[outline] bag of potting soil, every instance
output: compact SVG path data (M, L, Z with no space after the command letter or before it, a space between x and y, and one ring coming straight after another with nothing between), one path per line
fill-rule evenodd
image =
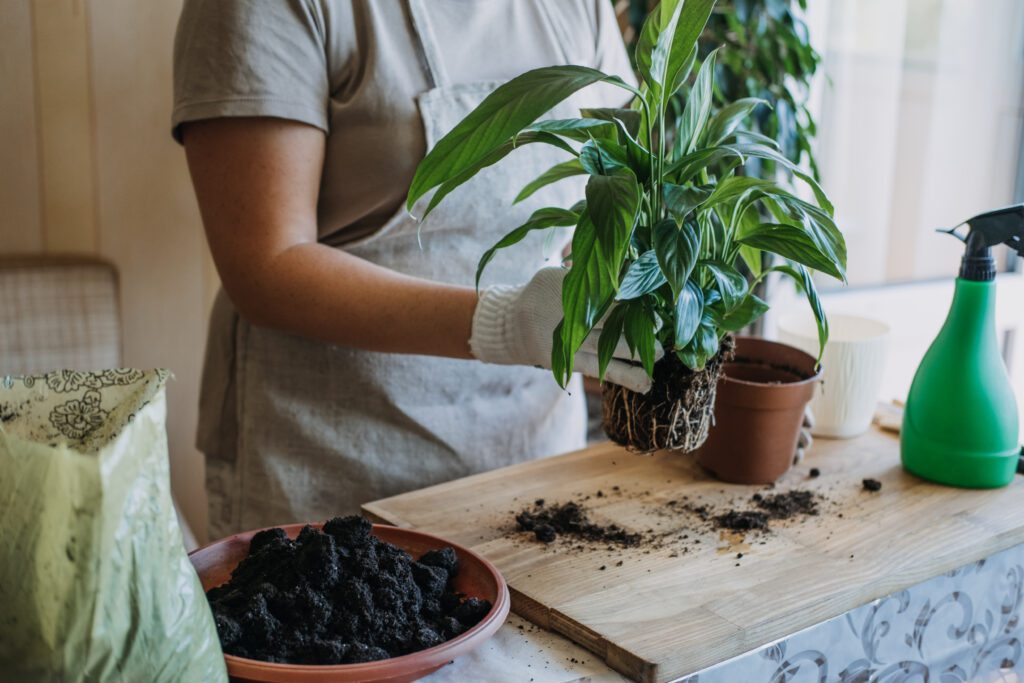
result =
M227 680L221 649L206 598L184 551L170 493L164 391L167 375L164 371L114 370L94 373L59 371L44 375L0 379L0 677L5 681L78 681L214 682Z

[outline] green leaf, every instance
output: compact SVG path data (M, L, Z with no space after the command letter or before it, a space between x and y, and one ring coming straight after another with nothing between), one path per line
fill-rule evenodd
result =
M663 183L663 195L665 206L677 223L683 223L689 213L704 204L713 194L709 188L689 185L683 186L670 183Z
M718 145L735 132L742 122L757 106L762 105L770 106L767 101L759 98L741 98L722 107L711 119L706 129L706 133L704 137L710 145Z
M608 252L608 247L598 240L597 230L587 211L581 215L572 240L572 265L563 281L562 296L563 319L553 334L552 361L553 374L561 386L565 387L573 372L574 357L584 340L607 309L614 296L617 281L609 276L607 263L615 259L617 255Z
M707 55L699 71L695 84L688 97L679 126L677 134L682 145L681 151L688 154L693 150L703 131L708 119L713 101L713 86L715 62L718 50L716 49Z
M718 351L719 347L719 340L715 326L706 316L694 335L693 344L696 352L698 365L698 369L703 369L708 359L712 358Z
M642 114L638 111L630 109L618 108L584 108L579 111L583 117L613 122L621 122L623 126L630 136L636 138L639 133L642 121Z
M752 275L756 277L760 275L762 270L761 255L761 251L753 247L744 244L740 244L739 251L740 256Z
M641 30L636 49L637 66L654 98L662 102L686 78L685 68L715 4L715 0L664 0L650 13Z
M615 306L606 317L598 342L599 379L603 380L607 367L614 355L615 350L623 333L624 322L627 309L623 306Z
M660 266L673 292L673 303L677 300L696 264L700 246L700 239L696 224L692 222L685 223L679 228L673 219L664 219L652 227L652 242Z
M420 218L424 219L447 195L469 180L482 169L496 163L509 154L513 150L528 144L541 142L555 146L575 155L576 150L560 138L550 133L537 131L521 134L517 140L510 139L500 145L478 160L468 168L454 175L442 183L431 198L423 214Z
M571 160L555 165L527 184L515 199L514 204L524 200L542 188L546 186L572 176L587 174L578 159L571 159Z
M586 86L601 81L609 82L641 96L640 91L618 78L587 67L567 65L541 68L529 71L509 81L496 89L434 146L418 166L409 189L406 206L411 211L416 201L431 189L473 168L493 150L532 123L559 103Z
M624 333L628 344L640 361L649 376L653 376L656 353L656 347L655 330L657 326L657 322L650 311L639 301L634 301L627 304L622 304L627 310L624 323Z
M720 203L730 201L744 194L752 188L759 188L774 187L773 182L754 177L746 176L729 176L718 183L707 202L710 207Z
M625 148L617 143L602 140L590 139L580 148L579 160L584 170L592 176L601 175L613 175L631 167Z
M702 290L692 281L688 281L680 295L676 304L675 316L674 347L678 350L686 346L691 340L699 327L702 317L705 303Z
M548 119L537 122L524 129L524 132L541 131L584 142L592 138L616 140L617 132L617 126L615 122L593 118L579 118L577 119Z
M666 281L658 263L654 250L647 250L638 259L631 264L621 282L617 296L617 300L624 300L635 299L655 290L662 286Z
M754 294L748 294L736 308L717 321L719 329L731 332L736 332L757 320L769 309L769 305Z
M827 319L815 285L810 274L804 266L800 265L795 266L779 265L769 269L771 270L784 273L793 278L799 288L804 292L815 318L819 343L819 351L817 359L819 365L829 336L829 328Z
M498 250L511 246L523 240L532 231L556 227L575 226L579 219L579 214L573 211L554 207L549 207L536 210L525 223L510 232L484 253L479 262L476 274L476 285L478 289L480 280L486 266Z
M587 212L595 227L597 239L600 246L600 257L610 279L618 286L620 270L637 215L640 199L640 189L635 178L631 173L613 176L594 175L590 178L586 188Z
M810 176L804 173L792 162L779 152L772 148L761 144L741 142L729 146L742 155L760 158L772 161L786 168L810 187L820 208L831 216L834 212L834 207L818 183Z
M740 244L777 254L781 256L832 276L838 279L843 280L843 271L840 264L823 252L807 232L801 227L785 224L760 224L737 240Z
M710 260L700 262L712 274L718 291L721 295L726 310L730 311L740 302L747 290L747 283L745 278L732 266L724 262L716 260Z

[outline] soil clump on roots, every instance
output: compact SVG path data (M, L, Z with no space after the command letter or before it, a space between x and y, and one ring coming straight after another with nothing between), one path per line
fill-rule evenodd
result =
M492 608L488 601L464 596L454 591L451 581L460 568L453 548L428 551L416 562L404 551L371 535L372 524L359 516L332 518L320 531L308 525L291 541L282 528L261 531L251 539L249 554L233 572L230 581L207 592L223 650L229 654L272 662L323 665L372 661L406 654L441 644L479 623Z
M654 367L653 386L647 394L637 393L618 385L607 383L603 384L603 423L606 434L614 442L635 452L646 453L667 449L689 452L699 447L706 439L713 417L716 389L723 363L732 358L736 343L730 335L722 339L720 352L709 360L703 370L695 371L685 366L674 353L668 352Z

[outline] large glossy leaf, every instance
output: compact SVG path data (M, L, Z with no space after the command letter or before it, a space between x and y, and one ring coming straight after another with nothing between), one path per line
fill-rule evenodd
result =
M524 200L539 190L546 186L572 176L581 175L586 175L587 173L583 168L578 159L571 159L571 160L555 165L543 173L524 187L517 196L513 202L517 203Z
M617 286L625 252L636 220L640 199L640 188L634 176L630 172L619 175L611 176L596 175L590 177L586 188L587 212L595 226L601 257L608 276Z
M701 321L705 305L703 291L693 282L688 280L677 301L675 311L674 345L676 349L682 349L691 341Z
M712 191L705 187L691 185L683 186L665 182L662 187L665 206L677 223L683 223L690 212L699 207L712 196Z
M417 200L431 189L472 168L492 151L528 126L559 103L586 86L601 81L612 83L628 90L639 96L640 92L617 77L605 74L595 69L580 66L567 65L541 68L529 71L500 86L435 145L419 165L411 183L406 204L410 211Z
M751 324L759 318L769 309L769 305L754 294L748 294L736 308L720 319L716 321L720 329L731 332L736 332Z
M573 211L554 207L548 207L536 210L525 223L511 231L484 253L479 262L476 273L476 286L479 287L480 280L485 268L498 250L514 245L523 240L530 232L555 227L575 226L579 219L579 214Z
M844 275L841 265L824 253L810 236L807 231L800 227L787 224L761 224L741 236L738 243L776 254L842 280Z
M583 117L615 122L616 121L621 122L623 126L630 136L636 138L639 134L642 121L642 114L638 111L630 109L618 108L584 108L579 111Z
M614 122L595 118L579 118L577 119L550 119L539 121L525 128L523 132L536 131L543 131L574 140L584 142L592 138L615 140L617 135L617 126Z
M784 273L793 278L797 285L804 293L815 317L819 344L819 352L817 358L819 364L829 336L829 328L827 319L815 285L811 276L807 269L801 265L794 266L784 265L774 266L771 270Z
M834 207L818 183L810 176L806 174L797 166L777 150L755 142L739 142L728 146L744 157L752 156L772 161L786 168L810 187L819 206L831 216L834 212Z
M623 305L627 310L624 321L624 332L626 340L635 357L638 357L648 375L653 376L656 353L656 345L655 333L657 322L652 312L647 309L641 301L633 301Z
M673 292L673 303L677 300L696 264L700 246L700 238L696 223L691 221L677 227L674 219L664 219L652 227L652 242L660 266Z
M544 143L558 147L575 156L576 150L561 138L550 133L539 131L521 134L517 140L509 139L486 154L469 167L451 177L441 184L430 199L421 219L425 218L450 193L469 180L478 172L488 166L495 164L515 149L533 143Z
M713 206L719 203L732 201L750 190L770 187L774 186L773 182L754 177L746 176L729 176L718 183L708 200L708 205Z
M737 306L747 291L747 280L732 266L724 262L716 260L710 260L700 262L712 275L717 290L720 294L726 311L730 311Z
M592 175L613 175L631 167L625 148L615 142L604 140L590 139L580 148L579 160L585 171Z
M711 145L716 145L721 143L736 131L743 121L757 106L762 105L770 106L765 100L758 98L741 98L722 107L709 121L704 138Z
M605 319L598 342L599 379L603 379L607 367L614 355L615 350L623 333L624 322L627 309L622 306L615 306L610 312Z
M617 296L617 300L627 300L637 298L656 290L666 282L665 278L658 263L656 253L652 250L648 250L631 264L621 282Z
M656 101L664 101L684 79L687 63L692 64L691 55L695 54L696 41L701 34L715 4L715 0L664 0L650 13L641 30L636 49L637 66Z
M713 83L717 49L707 55L702 64L693 88L689 93L677 133L681 147L680 151L685 154L689 153L693 150L703 131L708 119L713 101Z
M553 374L563 388L572 376L575 354L584 340L607 309L614 296L617 281L609 277L607 264L615 255L607 253L597 236L597 229L586 212L581 215L572 240L572 266L563 281L562 297L563 319L553 334L552 361Z

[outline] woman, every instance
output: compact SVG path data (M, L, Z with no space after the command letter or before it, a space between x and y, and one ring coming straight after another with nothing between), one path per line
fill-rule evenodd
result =
M450 197L420 227L401 205L417 163L430 147L501 82L531 68L564 63L585 64L631 80L629 64L608 0L186 0L175 44L174 137L183 142L209 243L224 289L214 306L203 381L198 446L206 454L211 534L216 537L243 529L354 512L366 501L499 466L583 447L584 411L579 383L562 392L548 372L552 330L560 318L561 268L555 267L570 234L529 240L495 259L480 297L471 284L481 253L541 205L569 206L583 195L579 184L561 183L518 205L511 202L520 187L565 156L536 144L512 153L518 162L492 167ZM607 377L641 391L649 387L642 369L615 359ZM599 87L575 97L571 106L622 106L620 91ZM576 361L582 372L597 372L592 340Z

